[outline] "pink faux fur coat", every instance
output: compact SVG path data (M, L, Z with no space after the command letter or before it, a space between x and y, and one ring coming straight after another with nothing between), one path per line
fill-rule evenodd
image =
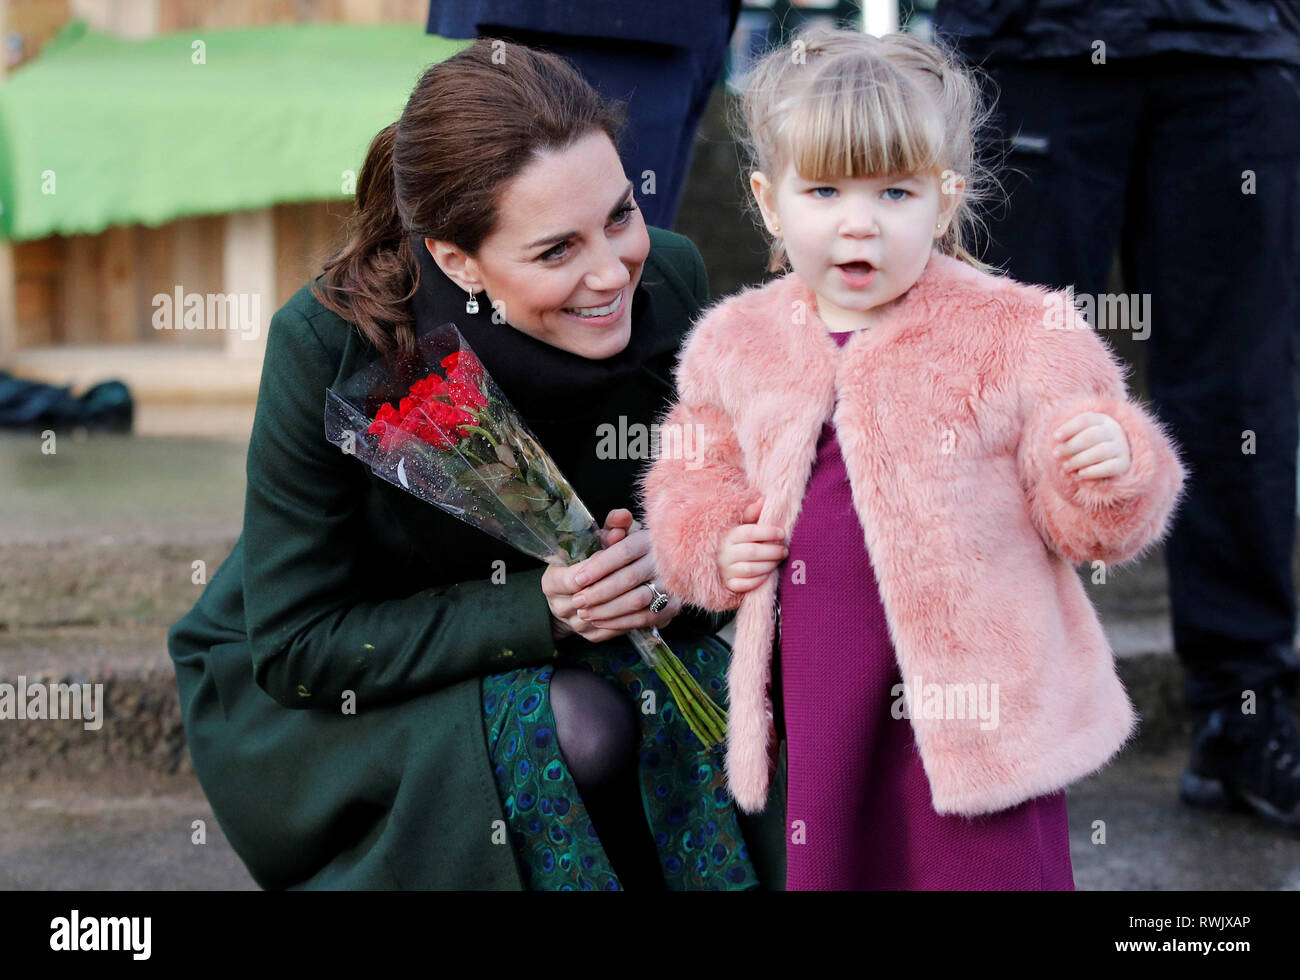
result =
M1063 787L1105 765L1133 733L1137 717L1116 672L1112 651L1073 564L1100 561L1112 566L1133 559L1165 535L1182 490L1186 472L1161 422L1127 397L1121 364L1062 294L990 275L935 251L917 283L879 316L875 325L838 348L818 316L814 293L792 273L715 303L691 329L677 367L678 402L660 423L687 436L678 443L661 427L660 453L638 486L661 584L697 608L739 611L729 673L728 783L739 806L750 813L764 809L776 747L769 685L780 571L743 597L722 585L714 559L722 536L760 495L765 501L760 522L793 530L814 459L820 428L832 411L862 531L873 562L902 678L907 684L998 685L999 725L985 731L978 718L929 718L909 692L911 722L937 812L971 815L1000 810ZM1064 472L1052 454L1055 428L1086 410L1108 413L1120 423L1129 441L1132 467L1122 475L1088 481ZM685 452L690 432L705 439L705 452Z

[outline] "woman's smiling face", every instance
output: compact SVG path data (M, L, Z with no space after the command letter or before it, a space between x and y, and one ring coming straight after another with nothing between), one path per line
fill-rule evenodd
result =
M650 247L647 229L614 145L603 131L596 131L563 150L538 155L498 192L498 224L472 258L451 243L425 238L425 243L438 266L467 292L473 287L513 327L546 343L592 360L615 356L627 346L631 329L631 301Z

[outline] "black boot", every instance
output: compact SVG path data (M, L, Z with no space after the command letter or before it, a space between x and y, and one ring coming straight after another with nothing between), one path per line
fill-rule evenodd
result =
M1243 715L1237 703L1208 710L1199 717L1193 733L1190 761L1181 778L1180 798L1190 805L1251 810L1271 824L1300 832L1300 739L1285 693L1277 686L1262 695L1257 715Z
M89 431L131 432L134 414L134 400L128 387L122 381L112 380L96 384L80 396L72 396L70 386L58 386L19 378L0 370L0 428L39 433L46 428L64 432L81 425Z

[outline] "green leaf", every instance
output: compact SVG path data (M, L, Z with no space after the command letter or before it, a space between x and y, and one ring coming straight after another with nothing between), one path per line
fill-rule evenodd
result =
M518 469L519 464L512 450L502 441L495 448L496 455L502 464L514 469Z

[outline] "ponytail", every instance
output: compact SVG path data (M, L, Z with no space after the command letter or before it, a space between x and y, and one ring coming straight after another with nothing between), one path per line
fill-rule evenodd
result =
M399 123L395 122L381 130L372 141L358 180L355 207L344 226L345 245L326 260L320 281L312 282L312 292L323 306L356 325L373 346L385 354L396 346L408 351L414 350L414 331L408 304L418 287L419 270L398 212L394 180L393 152Z

